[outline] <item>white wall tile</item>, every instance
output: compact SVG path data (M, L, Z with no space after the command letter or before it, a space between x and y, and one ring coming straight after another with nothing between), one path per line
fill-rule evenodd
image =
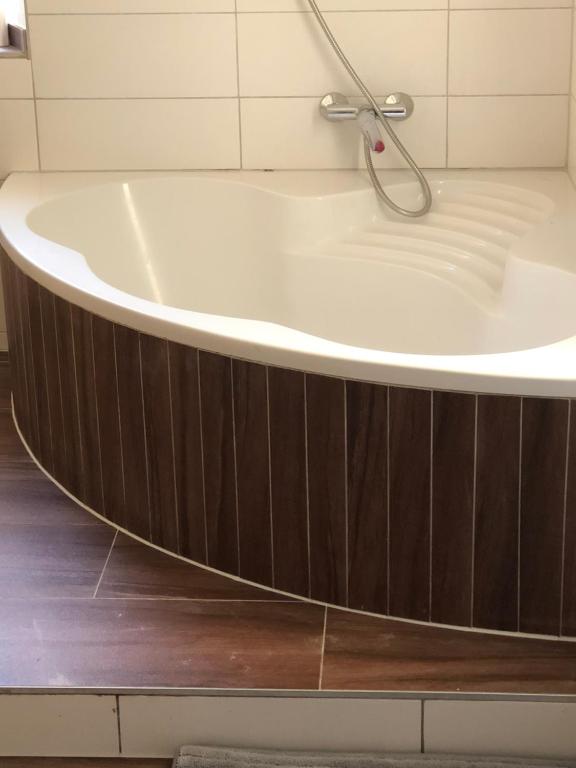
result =
M421 725L421 705L419 701L382 700L215 697L120 697L120 712L123 756L172 756L181 744L286 749L326 749L330 750L420 752Z
M576 704L526 702L430 701L425 703L424 716L424 744L426 753L449 753L556 758L576 758Z
M38 169L36 131L34 109L34 102L30 100L0 100L0 178L3 178L13 171L33 171Z
M459 95L490 94L556 94L567 93L569 89L571 50L571 11L567 9L541 10L463 11L451 13L450 37L449 93Z
M565 166L568 123L568 96L540 96L537 100L539 108L535 109L535 98L526 96L508 97L450 97L449 102L448 139L448 166L454 168L477 167L558 167Z
M416 95L443 95L446 90L447 13L442 11L418 12L330 13L327 17L333 31L370 88L379 93L401 90ZM240 91L243 96L313 96L336 90L346 93L357 93L356 89L322 36L312 14L284 14L239 14L239 47Z
M114 696L70 695L23 695L5 694L0 696L0 756L115 756L119 754L117 719Z
M234 0L28 0L28 14L45 13L175 13L198 12L234 12Z
M319 115L317 98L268 99L242 99L242 128L243 164L245 168L309 169L354 168L364 164L361 137L357 126L354 122L329 123ZM446 99L442 97L423 97L416 99L414 114L410 120L393 126L401 138L410 148L419 164L428 168L444 167L446 162ZM388 138L384 135L387 150L380 156L374 156L376 167L404 167L404 164Z
M234 99L133 100L47 100L38 102L38 113L42 167L46 170L76 170L234 168L239 167L238 102Z
M75 15L36 16L31 18L30 30L36 91L39 98L102 97L207 97L232 96L237 94L235 22L232 14L151 14L135 15Z
M570 127L568 143L568 170L575 185L576 183L576 98L571 95L570 102Z
M13 59L8 58L0 60L0 98L33 98L33 93L31 67L30 61L25 59Z

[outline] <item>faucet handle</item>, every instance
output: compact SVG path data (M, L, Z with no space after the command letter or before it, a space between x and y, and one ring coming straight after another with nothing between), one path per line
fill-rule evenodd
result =
M331 121L352 120L357 119L361 111L370 110L366 105L358 106L352 105L346 96L337 92L332 92L325 95L320 102L320 112L324 118ZM381 114L386 118L402 121L408 118L412 115L414 108L414 102L408 94L397 92L389 95L384 99L384 103L379 105Z

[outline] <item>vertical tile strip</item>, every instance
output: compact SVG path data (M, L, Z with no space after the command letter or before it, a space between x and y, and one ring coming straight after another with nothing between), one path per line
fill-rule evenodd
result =
M29 425L27 403L27 388L22 353L20 325L17 310L18 294L15 282L16 270L11 261L0 247L0 253L2 269L2 280L5 298L7 329L9 344L12 395L16 415L20 428L28 440L29 434Z
M347 552L345 434L345 389L343 380L322 376L306 374L306 381L310 542L311 571L310 576L310 594L312 598L347 606Z
M269 367L270 457L271 495L273 512L273 525L275 586L279 589L302 595L308 595L309 590L306 473L304 378L302 373Z
M147 477L144 416L140 391L141 372L139 346L139 334L132 330L115 324L114 329L115 339L121 438L126 502L124 512L122 526L146 539L150 539L150 516Z
M519 537L518 524L521 399L513 397L479 396L478 401L477 436L476 498L474 582L474 609L473 624L478 627L511 631L517 630L518 541Z
M520 630L527 632L560 634L559 607L561 599L562 549L564 509L565 469L569 402L564 400L524 398L523 417L521 505Z
M347 396L347 430L348 522L349 582L349 606L356 609L382 613L387 613L388 545L387 497L387 445L388 391L386 387L358 382L348 381L346 386Z
M467 626L471 624L473 523L474 449L475 435L475 396L446 392L434 392L433 444L433 501L432 598L431 618L434 622Z
M566 504L566 517L564 551L564 570L562 632L564 635L576 637L576 401L572 400L570 404L570 427L568 447L568 466Z
M95 382L91 315L80 308L70 304L76 377L81 448L85 470L82 479L82 501L98 512L103 511L102 477Z
M179 553L197 562L207 563L202 457L202 449L199 402L197 353L195 349L169 342L170 384L172 403L172 423L174 446L176 501L178 513L179 543Z
M168 342L148 335L140 335L145 424L147 460L150 494L151 539L153 543L173 551L179 551L178 536L178 524L175 492L172 441L172 429L168 351Z
M38 389L39 381L35 367L34 360L32 331L30 317L30 289L33 283L21 272L17 270L17 279L19 286L18 310L20 315L20 323L23 347L23 357L28 385L29 431L31 448L35 454L40 457L42 453L40 438L38 398Z
M208 549L208 561L211 566L238 575L238 550L233 427L231 367L229 358L200 351L199 357L202 428Z
M240 576L269 586L273 583L272 560L272 539L270 507L266 368L261 365L233 360L235 434L237 461L237 478L240 558Z
M39 289L37 283L26 279L28 302L28 312L30 327L31 352L36 386L36 394L39 446L39 459L49 472L53 473L54 465L52 447L51 422L47 383L46 366Z
M114 325L94 315L92 325L95 378L95 387L98 415L102 470L104 504L102 513L114 523L122 524L124 520L124 495L123 470L117 383L114 343Z
M51 444L53 456L52 472L56 476L64 476L67 463L67 437L64 426L60 385L60 377L58 359L58 348L54 312L54 302L53 295L43 288L39 286L39 300L43 331L46 381L45 379L51 423Z
M430 536L431 434L431 392L393 387L389 389L390 407L390 534L390 613L395 616L424 620L429 620L430 570Z

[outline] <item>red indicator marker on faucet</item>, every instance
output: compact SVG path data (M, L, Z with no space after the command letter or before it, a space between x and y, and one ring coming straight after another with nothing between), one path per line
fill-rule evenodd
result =
M380 153L384 152L385 148L385 143L381 140L379 140L375 143L374 150L376 153Z

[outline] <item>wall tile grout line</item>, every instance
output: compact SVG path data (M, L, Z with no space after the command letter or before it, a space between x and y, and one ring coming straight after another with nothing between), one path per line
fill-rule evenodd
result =
M429 448L430 471L429 486L429 593L428 620L432 622L433 616L433 555L434 537L433 533L434 517L434 391L430 390L430 430L429 439L430 443Z
M142 412L143 440L145 459L146 488L147 492L148 514L149 536L152 541L154 536L153 521L153 515L151 497L149 459L146 412L144 394L144 382L141 343L141 334L138 332L138 362L139 372L140 394L140 400Z
M243 159L243 148L242 125L242 108L240 84L240 64L239 41L238 4L238 0L234 0L235 34L236 73L238 109L238 135L239 157L239 166L241 170L244 166Z
M60 412L62 423L64 426L64 405L62 379L60 341L57 327L56 310L56 299L53 293L51 297L52 315L52 319L54 330L56 349L56 359L58 374L58 397L60 405ZM68 436L64 427L61 431L64 453L63 457L64 465L68 466Z
M470 626L474 627L475 599L475 590L476 540L477 506L477 485L478 463L478 425L479 403L479 396L475 395L474 431L473 472L472 505L472 516L471 547L472 551L471 558L471 572L470 576L471 580L470 609Z
M122 732L121 723L120 702L121 696L117 694L115 695L116 702L116 721L117 725L118 747L118 754L122 755L123 751L122 744Z
M100 490L102 506L102 512L103 516L107 517L106 510L107 504L104 489L104 475L102 457L100 418L96 387L94 387L94 399L96 422L97 427L96 432L96 436L98 447L98 458L100 470ZM90 329L90 333L92 352L91 360L92 364L92 377L94 382L96 382L95 344L94 343L93 320L93 315L89 313Z
M39 299L38 303L39 307L40 321L40 329L42 341L42 346L46 386L47 384L47 376L48 366L46 350L45 335L45 321L42 301ZM48 427L50 447L51 461L53 466L55 456L53 430L53 423L50 398L47 392L46 400L47 404ZM38 285L38 291L41 289Z
M309 462L308 437L308 413L307 382L307 375L304 371L303 376L304 398L304 444L305 452L304 456L305 462L305 478L306 500L307 524L307 554L308 576L308 597L312 597L312 580L311 557L310 511Z
M343 382L343 415L344 463L344 507L345 529L345 603L348 607L350 599L350 565L349 538L350 534L349 525L349 465L348 440L348 418L347 395L348 388L346 379Z
M71 347L72 349L72 361L74 380L75 397L76 425L78 440L80 460L80 471L81 483L83 484L86 473L86 464L84 454L84 449L82 436L81 423L80 400L78 384L77 365L77 357L73 326L72 309L72 305L67 303L67 310L69 321ZM84 495L84 486L82 485L82 493Z
M386 602L387 606L387 614L390 614L391 598L391 567L390 563L391 553L391 522L390 518L391 486L390 469L391 465L390 458L390 392L391 388L387 385L386 390L386 484L386 515L387 543L386 560L387 578L386 582L387 590Z
M122 484L123 504L125 510L127 501L126 496L125 465L125 458L124 453L122 421L119 387L117 354L116 325L112 324L113 347L115 379L115 387L117 406L117 413L119 433L119 442L121 465L120 469L121 471Z
M522 564L521 557L522 507L522 473L523 451L523 427L524 405L524 399L523 396L520 400L519 448L518 494L517 542L517 624L516 631L521 631L521 566Z

